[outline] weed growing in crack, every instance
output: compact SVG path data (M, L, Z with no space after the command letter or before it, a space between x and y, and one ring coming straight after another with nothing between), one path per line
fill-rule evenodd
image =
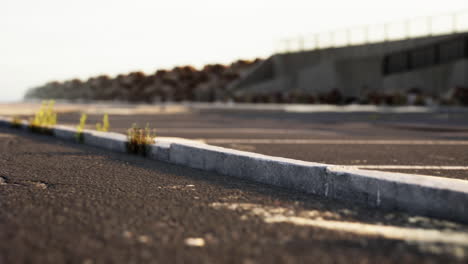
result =
M156 134L155 129L150 130L148 122L145 128L140 128L135 124L132 125L132 128L128 129L127 138L128 138L127 145L127 150L129 153L146 156L149 150L149 146L155 142Z
M41 106L39 110L35 113L35 117L29 120L29 127L32 132L51 135L53 132L53 127L57 122L57 114L54 108L55 103L54 99L49 101L43 101Z
M83 112L80 118L80 122L78 126L77 127L77 131L75 135L76 138L79 143L84 143L84 136L83 131L86 123L87 117L88 116L84 113Z
M104 114L102 124L101 123L97 123L96 125L96 129L97 131L106 132L109 130L110 125L109 121L108 114Z

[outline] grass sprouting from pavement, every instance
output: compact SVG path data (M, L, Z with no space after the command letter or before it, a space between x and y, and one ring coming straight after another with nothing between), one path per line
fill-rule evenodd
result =
M83 112L80 118L80 122L78 126L77 127L77 131L75 136L78 142L83 143L84 141L84 137L83 133L87 118L87 115L84 113Z
M110 125L109 121L108 114L104 114L102 124L101 123L97 123L96 125L96 129L97 131L106 132L109 130Z
M145 128L140 128L135 124L133 124L132 128L128 129L127 138L128 138L127 145L127 151L130 153L137 154L145 156L148 154L149 146L155 142L156 134L154 128L152 131L149 127L148 123Z
M57 122L57 114L54 108L55 103L54 99L49 101L43 101L40 109L36 112L34 118L29 119L29 127L32 132L44 134L53 134L53 127Z

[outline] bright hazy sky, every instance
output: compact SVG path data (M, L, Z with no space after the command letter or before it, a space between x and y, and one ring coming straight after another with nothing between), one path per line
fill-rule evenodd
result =
M112 75L139 70L152 74L156 69L188 64L196 66L217 62L225 63L241 58L250 59L258 56L265 57L273 53L278 40L282 38L352 26L396 21L417 16L426 16L468 9L467 0L385 0L328 0L324 1L304 0L238 0L234 1L214 0L126 0L1 0L0 8L0 101L8 101L21 99L26 89L53 80L64 80L77 77L84 79L100 74Z

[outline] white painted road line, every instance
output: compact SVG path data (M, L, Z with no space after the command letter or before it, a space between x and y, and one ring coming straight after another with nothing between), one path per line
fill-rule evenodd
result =
M209 144L233 144L231 143L240 144L305 144L344 145L342 144L349 145L468 145L468 141L464 140L456 141L458 140L335 140L313 139L223 139L208 139L198 139Z
M454 231L422 228L384 225L380 224L364 223L344 221L339 219L323 219L322 214L334 218L339 218L339 216L329 212L311 211L295 212L287 208L263 206L258 204L242 203L213 203L209 205L216 209L224 209L245 212L244 217L253 216L259 217L266 223L272 224L279 223L286 223L301 226L307 226L364 236L381 237L398 240L402 240L412 244L425 245L429 244L430 246L421 249L435 252L446 251L458 257L465 257L465 253L468 246L468 235L461 232L459 233ZM444 251L444 244L447 246ZM426 218L419 217L422 220Z
M417 166L407 165L350 165L352 166L346 165L339 165L347 168L364 169L375 169L379 170L379 169L400 170L468 170L468 166L421 166L415 165Z
M166 133L185 133L189 134L193 133L214 134L224 133L255 134L303 134L330 133L327 131L323 131L323 129L286 129L264 128L188 128L182 127L178 128L174 127L175 128L158 128L156 131Z
M263 206L258 204L242 203L213 203L209 205L216 209L225 209L237 211L241 210L250 215L259 216L267 223L279 223L283 222L305 226L311 226L338 231L348 232L360 235L376 236L380 236L392 239L411 241L439 243L447 243L460 245L468 247L468 235L464 233L458 233L451 231L443 231L432 229L424 229L412 227L387 226L380 224L368 224L364 223L335 220L325 220L320 215L314 216L319 213L314 211L310 214L306 211L302 212L302 215L313 215L311 217L298 216L288 208Z

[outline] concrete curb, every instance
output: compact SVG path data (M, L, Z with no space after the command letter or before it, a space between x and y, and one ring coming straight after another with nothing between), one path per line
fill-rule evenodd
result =
M216 172L220 174L241 178L291 189L334 199L356 203L370 207L405 211L411 213L435 217L468 223L468 181L428 176L353 169L331 165L296 160L269 156L208 145L200 142L180 139L160 138L149 149L149 158L203 170ZM126 152L126 136L118 133L84 130L84 144L119 152ZM53 131L55 136L62 139L75 141L76 130L69 127L56 125ZM0 118L0 126L12 127L11 120L4 118ZM27 130L27 125L24 121L22 128Z

